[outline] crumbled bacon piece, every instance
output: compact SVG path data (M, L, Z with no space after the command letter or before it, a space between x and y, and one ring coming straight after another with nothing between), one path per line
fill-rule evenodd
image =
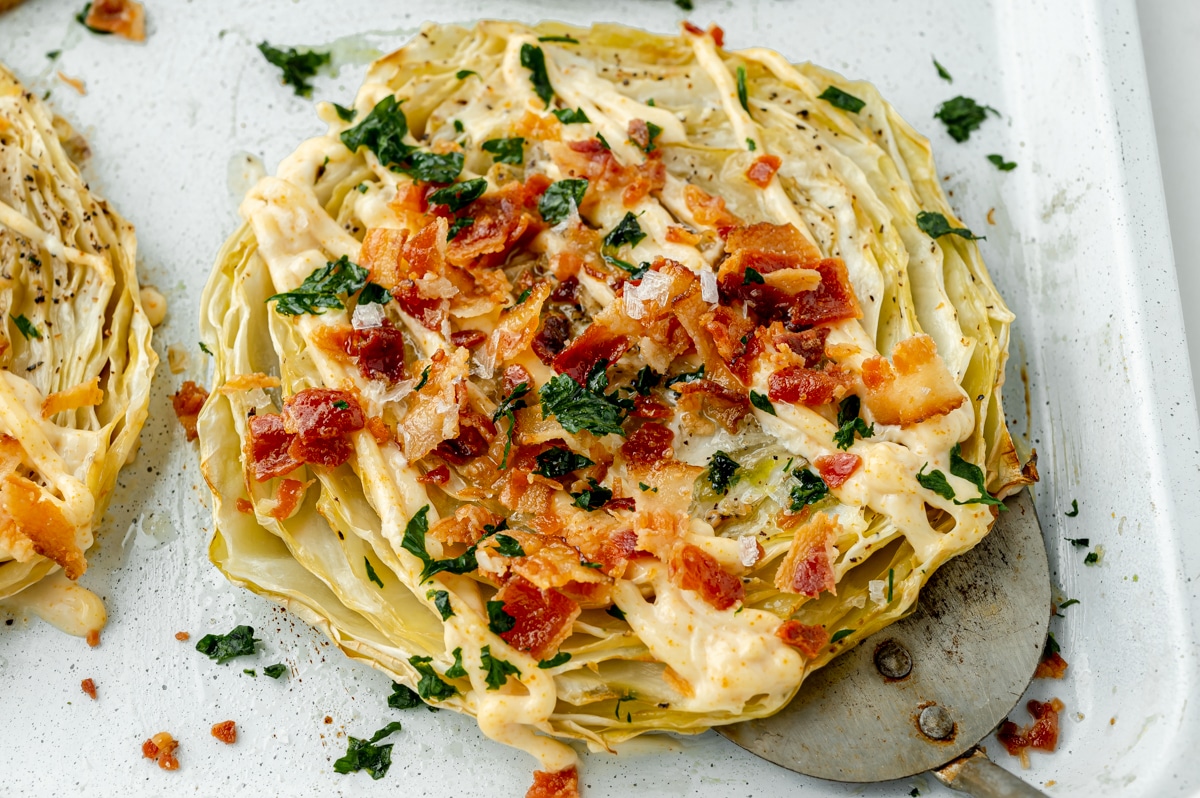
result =
M845 483L861 465L862 461L858 455L846 452L839 452L833 454L816 458L813 462L823 480L830 488L837 489Z
M168 732L160 732L145 741L142 745L143 758L155 759L160 768L166 770L177 770L179 766L178 759L173 755L179 744Z
M836 594L836 580L832 564L834 545L840 526L838 520L824 513L817 513L809 521L798 528L786 556L778 568L775 579L775 586L782 592L805 595L815 599L823 589Z
M740 579L726 572L714 557L698 547L691 544L685 544L676 551L670 562L670 576L682 589L697 591L704 600L719 610L725 610L743 600L745 593L743 584Z
M442 323L446 319L448 302L444 297L428 297L421 294L418 284L413 279L402 279L391 289L391 293L400 308L414 318L425 327L433 331L439 331Z
M822 259L814 268L821 274L821 282L815 290L800 293L789 313L791 326L813 326L841 320L861 318L862 312L849 280L845 265L840 258Z
M400 424L399 430L403 451L409 462L417 462L445 440L457 438L460 433L460 413L467 408L466 378L468 373L469 352L464 348L457 348L450 354L440 349L432 355L425 384L412 395L408 412Z
M636 472L648 470L661 463L672 459L674 452L672 446L674 434L668 427L657 423L646 423L630 435L619 449L629 465L630 469Z
M504 602L504 611L514 619L514 627L500 636L510 645L519 650L526 651L539 660L553 656L561 642L570 635L573 622L581 611L577 603L556 590L541 590L521 576L512 576L496 594L496 600Z
M81 690L93 700L97 700L97 695L96 686L94 680L90 678L88 678L81 681Z
M431 526L428 535L445 544L460 544L473 545L483 538L489 526L494 529L503 519L480 506L471 504L464 504L458 508L452 516L440 519Z
M1064 678L1068 664L1057 650L1048 654L1044 654L1035 671L1034 678L1043 678L1060 679Z
M404 245L408 237L408 231L403 229L371 228L366 231L361 247L358 261L361 266L369 270L370 280L390 290L396 286L403 277L402 263Z
M117 35L132 41L145 41L145 13L143 5L135 0L94 0L89 5L84 24L89 28Z
M533 352L543 364L551 365L557 356L562 352L570 338L571 330L570 322L564 314L552 310L543 315L541 328L534 338L532 344Z
M684 29L689 33L696 36L702 36L706 33L703 29L688 20L684 20L683 25Z
M211 731L213 737L226 744L234 744L237 739L237 732L236 723L232 720L227 720L213 725Z
M689 183L684 187L684 195L685 203L697 224L702 226L715 228L719 234L723 234L740 224L741 220L726 209L726 204L723 198L711 195L693 184Z
M632 511L636 509L636 500L632 497L614 497L607 502L603 507L607 510L627 510Z
M627 208L635 206L654 191L658 191L665 187L666 179L666 166L662 161L655 157L626 170L627 183L622 193L622 203Z
M746 171L746 176L749 181L761 188L766 188L782 164L781 160L778 156L767 154L757 158Z
M891 360L881 357L866 359L862 365L862 379L868 391L863 402L878 423L908 425L915 424L938 415L943 415L959 407L965 400L965 396L937 352L936 344L929 335L919 334L902 340L894 347Z
M673 414L672 409L661 400L653 396L634 395L633 399L635 407L631 417L646 419L669 419Z
M829 403L835 398L835 391L843 385L829 373L815 370L793 364L771 374L768 380L768 397L774 402L783 402L808 406L817 406Z
M772 332L774 342L777 347L785 346L793 353L802 358L806 367L811 368L820 363L825 356L825 343L829 333L829 327L819 327L803 330L797 333L783 331L777 326Z
M557 373L566 374L580 384L585 385L588 376L597 364L611 365L631 347L631 341L627 336L617 334L602 324L593 323L577 338L573 341L554 359L553 367Z
M533 379L529 372L525 367L518 364L512 364L505 369L502 381L502 386L503 390L506 395L514 391L518 385L524 384L527 388L531 389L533 385Z
M0 514L4 519L0 534L17 536L21 546L29 546L38 554L57 563L69 579L75 580L87 570L86 559L77 539L76 525L67 519L59 505L51 500L47 490L25 477L11 471L21 464L23 448L14 438L0 434L0 447L3 459L7 461L3 470L9 471L0 484ZM95 634L98 643L98 630Z
M1020 728L1013 722L1006 720L1002 723L997 731L997 738L1011 755L1020 757L1024 764L1028 764L1028 750L1033 749L1052 752L1056 749L1059 732L1059 713L1065 707L1058 698L1054 698L1045 703L1031 699L1027 704L1027 709L1034 719L1030 727Z
M787 620L782 623L776 632L776 636L789 645L793 646L807 659L812 659L818 655L829 640L828 634L822 626L812 626L803 624L795 620Z
M450 340L455 347L461 346L470 349L476 348L487 340L487 334L481 330L473 329L465 329L452 332Z
M441 464L417 478L419 483L426 484L444 485L448 483L450 475L449 470L446 464Z
M453 464L459 465L487 453L492 440L496 434L496 427L490 419L471 409L459 413L459 431L456 437L442 441L435 449L436 453Z
M573 766L567 769L555 772L535 771L533 784L527 792L525 798L579 798L578 779L578 770Z
M700 379L688 383L678 384L672 388L680 393L679 409L685 412L705 416L717 422L729 432L736 432L742 419L750 413L750 404L745 395L730 390L712 380Z
M366 379L384 378L392 384L405 378L404 354L404 338L402 332L394 327L390 321L384 320L383 326L351 331L347 343L347 353L356 358L360 372Z
M644 151L648 150L651 144L649 129L646 120L636 118L629 121L627 129L628 139Z
M96 629L92 629L87 632L86 641L87 645L92 648L98 647L100 643L100 630ZM68 576L70 575L68 571Z
M312 482L302 482L292 479L282 479L276 488L275 505L267 514L278 520L285 520L291 517L299 506L303 499L307 488Z
M577 301L577 290L579 286L577 278L573 277L568 277L557 284L552 291L549 299L553 302L575 304Z
M296 435L288 447L288 454L294 459L331 468L339 466L351 456L352 448L344 435L365 428L365 417L355 396L349 392L319 388L308 388L297 393L286 399L282 416L284 429Z
M252 416L248 421L248 433L246 445L247 458L253 466L255 478L260 482L290 473L303 463L289 454L289 448L295 436L285 429L282 416L275 414L265 414Z
M545 188L531 180L528 184L510 183L498 190L489 192L466 206L461 213L462 217L475 219L474 223L462 230L448 245L446 260L457 266L466 266L485 256L503 256L531 229L539 224L528 211L527 206L532 194L536 204L536 196Z
M196 440L198 436L197 426L198 416L209 394L206 390L193 381L189 380L183 383L178 392L172 396L172 403L175 414L183 427L188 441Z

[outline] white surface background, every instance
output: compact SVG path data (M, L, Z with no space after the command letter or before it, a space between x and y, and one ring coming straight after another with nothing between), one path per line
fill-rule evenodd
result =
M184 378L207 379L207 365L196 349L195 303L221 240L235 227L246 152L273 166L302 139L321 130L309 102L293 97L252 46L257 42L329 46L347 61L338 75L318 77L314 98L347 101L361 80L363 46L395 47L424 19L467 20L484 16L617 20L668 31L684 16L667 0L380 3L369 0L233 3L150 0L149 42L140 46L88 34L71 20L82 0L31 0L0 20L0 57L84 131L93 147L93 184L139 227L141 275L167 292L171 309L155 345L184 344L193 357L190 373L173 376L163 363L138 461L123 474L83 582L105 596L112 619L96 651L20 615L0 631L0 743L6 762L1 790L7 795L519 795L529 782L530 758L483 739L471 720L448 712L387 711L388 679L344 657L302 624L222 580L203 555L209 523L194 455L171 416L168 396ZM696 22L723 24L731 48L762 44L874 82L932 142L953 203L968 224L988 234L982 251L1017 315L1006 403L1015 431L1040 451L1043 480L1036 495L1057 588L1082 602L1051 623L1071 666L1066 682L1034 684L1032 696L1059 695L1068 706L1060 752L1035 758L1027 777L1057 795L1189 795L1197 785L1196 575L1200 575L1197 433L1137 25L1132 0L1074 0L797 2L697 0ZM862 789L812 781L760 762L712 734L693 739L648 741L584 761L587 795L907 795L949 795L923 777ZM1151 70L1172 198L1191 195L1191 208L1172 206L1181 263L1200 254L1196 159L1196 2L1146 3ZM348 733L363 737L399 717L392 772L380 782L330 772ZM1003 109L963 146L954 144L930 117L937 102L960 92ZM191 647L204 632L223 632L249 622L264 640L261 655L219 668ZM165 728L182 740L180 772L163 773L138 757L140 740ZM1087 536L1106 547L1105 563L1089 569L1064 538ZM63 49L57 68L88 81L82 98L56 80L43 53ZM207 735L212 722L238 720L242 740L227 749ZM251 679L240 672L280 661L290 666L288 680ZM1020 163L1016 172L999 173L983 159L994 151ZM953 87L939 81L929 61L933 54L955 74ZM77 686L95 676L101 699L92 704ZM1184 290L1200 294L1200 280L1188 271ZM1081 504L1078 518L1064 516L1074 498ZM1021 366L1029 372L1029 393L1022 396ZM982 221L989 207L996 207L996 227ZM173 641L180 629L192 632L190 644Z

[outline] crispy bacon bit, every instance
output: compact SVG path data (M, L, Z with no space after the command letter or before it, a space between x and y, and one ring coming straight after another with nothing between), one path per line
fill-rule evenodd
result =
M369 270L371 281L390 289L398 285L404 275L402 268L403 250L409 231L401 229L371 228L366 231L361 247L358 261L361 266Z
M502 388L505 394L511 393L519 385L524 383L527 388L533 386L533 379L529 372L525 367L518 364L512 364L505 369L502 381Z
M602 362L607 366L619 359L631 347L631 341L627 336L617 334L602 324L593 323L577 338L573 341L554 359L553 366L556 372L566 374L580 384L585 385L588 376L596 365Z
M277 487L276 491L274 508L269 511L268 515L279 520L285 520L293 515L303 500L306 489L312 482L302 482L292 479L282 479Z
M442 464L427 472L418 478L418 482L425 484L429 484L444 485L448 483L450 475L447 465Z
M815 268L821 275L820 285L814 290L800 293L790 313L792 326L810 326L848 319L856 319L862 316L861 308L855 296L843 261L839 258L821 259Z
M532 193L540 194L545 189L531 180L529 184L510 183L498 190L487 193L469 204L461 213L462 217L475 219L474 223L462 230L448 245L446 260L457 266L466 266L488 255L503 257L531 228L536 228L538 224L526 207Z
M840 527L838 520L824 513L818 513L798 529L787 554L776 572L775 586L783 592L806 595L815 599L823 589L836 594L836 580L832 565L836 550L834 546Z
M767 154L757 158L746 171L746 176L749 181L761 188L766 188L783 163L778 156Z
M840 488L860 466L863 460L857 455L846 452L840 452L816 458L813 462L824 482L832 489Z
M503 519L478 505L464 504L457 509L452 517L443 518L433 524L429 531L430 536L443 543L473 545L483 538L487 531L484 527L499 525Z
M704 600L719 610L725 610L743 600L745 594L743 584L740 579L724 571L719 562L714 557L703 550L691 544L685 544L676 551L670 562L670 574L673 581L682 589L697 591Z
M226 744L234 744L237 739L237 732L236 723L230 719L213 725L211 731L213 737Z
M577 303L577 290L579 286L577 278L573 277L568 277L557 284L554 288L549 298L553 302L573 304Z
M164 770L177 770L179 766L178 759L173 755L179 744L168 732L160 732L145 741L142 746L143 757L156 760L159 767Z
M797 333L785 332L777 327L772 331L774 343L777 347L786 346L790 351L803 359L805 366L810 368L818 364L825 356L825 343L829 333L829 327L819 327L803 330Z
M780 225L765 222L744 226L738 226L728 232L726 249L746 265L752 266L762 275L783 269L812 268L820 259L820 251L792 223ZM738 272L744 272L744 268L740 268Z
M997 732L997 738L1011 755L1019 757L1024 765L1028 767L1028 750L1033 749L1052 752L1056 749L1059 731L1059 714L1065 706L1058 698L1054 698L1045 703L1031 699L1027 704L1027 709L1034 719L1030 727L1020 728L1009 720L1003 721Z
M708 33L712 38L716 47L723 47L724 41L724 32L722 28L715 24L711 24L708 29Z
M339 466L351 456L352 448L344 435L365 428L365 417L356 397L349 392L319 388L309 388L296 393L285 401L282 417L284 430L295 435L288 448L289 457L306 463L317 464L331 468Z
M835 391L842 387L841 382L828 373L795 365L786 367L770 375L768 382L768 396L773 401L810 406L817 406L829 403L835 398Z
M470 349L474 349L487 340L487 334L481 330L473 329L466 329L451 332L451 343L456 347L461 346Z
M197 426L198 416L209 394L206 390L193 381L189 380L184 382L177 393L172 396L172 404L175 413L186 434L186 438L189 442L198 439Z
M655 156L643 163L626 170L627 183L622 193L622 200L624 207L629 208L635 206L651 193L663 189L666 182L666 165Z
M90 5L84 24L91 28L120 36L129 40L141 42L145 40L145 14L143 4L134 0L94 0Z
M95 377L91 381L76 385L66 390L52 393L43 401L41 411L43 419L48 419L60 412L99 405L103 401L104 393L99 387L99 378ZM193 440L193 436L187 440Z
M90 678L88 678L81 681L81 690L93 700L97 700L97 695L96 686L94 680Z
M627 510L632 511L636 509L636 500L632 497L614 497L607 502L603 507L607 510Z
M689 33L695 36L703 36L706 31L687 20L684 20L683 25L684 29Z
M672 417L673 413L672 409L657 397L636 395L633 397L635 408L631 417L646 419L667 419Z
M190 634L185 631L179 631L174 636L177 641L186 641L190 639Z
M39 485L16 473L8 473L0 487L0 534L7 538L23 538L21 544L32 548L35 553L58 564L69 579L75 580L87 570L87 561L76 539L76 527L65 516L57 500L53 498ZM4 436L5 442L16 449L9 453L12 468L20 463L20 447L15 440Z
M468 373L469 352L464 348L457 348L448 356L444 350L438 350L432 357L426 382L411 398L412 403L408 413L400 424L400 435L405 455L411 463L419 460L437 447L441 442L458 437L460 430L460 413L466 404L466 392L465 379Z
M679 384L674 387L681 395L678 406L683 412L706 416L715 421L730 432L736 432L742 419L750 413L750 405L746 396L730 390L711 380L703 379L687 383Z
M1064 678L1068 664L1059 652L1055 651L1043 656L1039 662L1034 675L1034 679L1041 678L1060 679Z
M635 472L647 470L665 461L673 459L674 452L672 446L674 435L673 431L663 425L656 423L646 423L630 435L626 441L621 445L620 450L630 467Z
M566 346L571 334L571 324L565 315L557 311L548 311L543 317L541 327L531 344L535 354L542 363L550 366Z
M750 336L758 325L742 313L718 304L707 314L704 321L704 327L711 335L721 357L728 363L744 353Z
M866 359L862 365L862 377L867 389L865 404L877 423L908 425L915 424L938 415L943 415L959 407L966 397L937 353L936 344L929 335L919 334L898 342L893 350L891 361L881 357Z
M489 418L472 410L459 412L459 432L457 437L440 442L435 450L437 454L455 465L462 465L468 461L487 453L492 440L496 434L496 428Z
M741 223L741 220L726 209L726 204L723 198L709 194L699 187L689 183L684 187L684 195L685 203L692 215L696 223L702 226L715 228L719 234L724 234Z
M649 149L651 142L648 126L646 120L634 118L628 124L627 131L629 140L644 151Z
M252 502L239 496L235 502L235 509L240 513L250 515L254 515L254 506Z
M697 246L702 242L702 237L678 225L671 225L667 227L666 238L667 242L682 244L689 246Z
M573 766L565 770L554 772L534 771L534 782L527 792L525 798L579 798L578 779L577 768Z
M530 652L532 656L540 660L554 655L562 641L570 635L573 622L582 611L577 603L556 590L541 590L521 576L512 576L496 594L496 600L504 602L504 611L514 618L514 627L500 636L517 650Z
M92 648L97 648L100 644L100 629L92 629L87 632L86 641L87 645Z
M828 632L821 626L812 626L803 624L795 620L787 620L782 623L776 632L776 636L788 644L796 648L807 659L811 659L817 656L829 641Z
M393 384L405 378L404 354L405 354L403 333L394 327L390 321L385 319L382 326L352 331L347 339L346 352L357 359L359 370L363 377L368 379L382 378Z
M246 445L247 459L252 463L256 480L261 482L290 473L303 463L289 454L289 448L295 436L287 431L284 426L283 417L277 414L265 414L252 416L248 421L248 433Z

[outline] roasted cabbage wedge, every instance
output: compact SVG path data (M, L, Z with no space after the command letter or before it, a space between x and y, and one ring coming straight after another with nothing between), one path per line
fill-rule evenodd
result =
M931 238L916 221L923 212L960 228L940 187L928 144L870 86L765 50L723 51L718 30L663 37L624 27L484 22L473 28L434 26L372 66L351 110L322 105L329 133L306 142L244 198L243 224L222 247L202 301L202 333L215 352L215 387L198 420L203 470L214 496L211 559L233 581L272 598L431 703L476 715L485 734L528 751L542 764L541 787L575 767L568 737L600 750L648 731L693 732L778 711L813 669L909 611L930 574L988 534L1000 498L1026 484L999 402L1012 315L992 285L973 239L955 234Z
M87 568L86 556L122 465L134 454L148 410L150 384L158 359L151 346L151 324L142 308L135 266L136 240L133 227L90 190L74 161L86 152L86 143L0 65L0 333L0 603L27 608L68 631L81 636L99 632L107 618L101 599L73 583Z

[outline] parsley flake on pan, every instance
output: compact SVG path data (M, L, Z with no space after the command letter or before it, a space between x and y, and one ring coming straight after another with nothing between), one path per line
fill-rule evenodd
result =
M325 309L341 309L345 307L338 295L350 295L365 287L369 271L350 261L344 254L338 261L332 261L312 272L297 289L268 297L267 301L276 301L275 310L282 315L323 314Z
M549 225L557 225L569 216L573 210L577 211L583 201L588 185L587 179L574 178L557 181L551 184L539 200L538 209L541 216Z
M105 30L91 26L86 21L93 3L89 2L85 4L80 12L75 15L75 20L86 28L91 32L100 35L111 35L111 31Z
M997 154L991 154L987 156L987 160L997 167L1001 171L1010 171L1016 168L1017 164L1014 162L1005 161L1004 156Z
M254 636L254 629L247 625L239 625L225 635L207 634L199 640L195 649L221 664L240 656L252 655L255 650L255 643L260 641Z
M310 97L313 88L309 81L321 67L329 64L331 58L330 54L317 51L298 52L294 47L283 49L275 48L265 41L256 46L267 61L282 70L282 83L293 87L296 96Z
M273 679L278 679L284 675L287 671L287 667L281 663L265 666L263 670L265 675Z
M377 745L374 744L401 729L401 723L395 720L376 732L368 741L349 735L347 753L334 762L334 771L340 774L345 774L365 770L375 781L384 777L392 764L391 755L393 744Z
M952 83L953 79L949 72L945 68L945 67L938 62L936 58L932 58L933 62L939 76L940 77L948 82Z
M985 240L986 236L975 236L970 229L952 227L944 215L936 212L921 211L917 214L916 221L919 228L932 238L936 239L946 235L953 234L968 240Z
M1079 509L1077 500L1073 499L1071 503L1072 505L1072 510L1064 513L1065 517L1077 517L1079 514Z
M727 494L731 486L738 481L737 471L741 465L723 451L716 451L709 460L708 479L714 491L721 495Z
M417 693L405 685L393 682L393 693L387 697L387 705L391 708L399 710L414 708L423 703Z
M941 104L934 116L942 121L946 126L948 134L956 141L961 143L968 139L971 132L979 128L989 111L999 117L999 112L995 109L985 105L980 105L972 99L962 96L958 96Z
M530 71L530 79L535 93L544 103L548 109L554 92L549 80L548 74L546 69L544 51L539 47L527 43L522 45L520 53L520 65Z
M858 113L866 106L866 102L832 85L826 88L818 97L818 98L826 101L838 108L853 113Z

